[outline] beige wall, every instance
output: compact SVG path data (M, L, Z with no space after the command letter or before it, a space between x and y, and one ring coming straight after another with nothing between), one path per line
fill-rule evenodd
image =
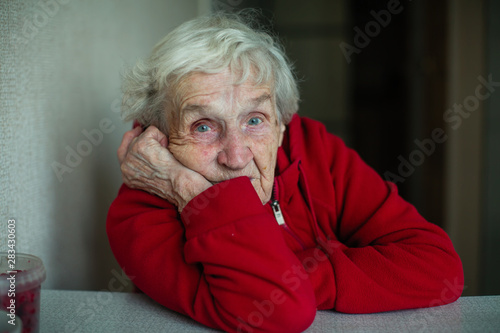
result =
M113 270L115 264L105 234L105 222L107 210L117 191L121 181L115 153L124 131L130 128L130 124L123 124L119 117L120 85L120 73L123 67L134 63L137 58L146 56L157 41L180 22L194 17L206 7L196 1L166 0L137 1L131 0L56 0L11 0L0 2L0 216L0 251L6 251L7 218L16 218L17 251L41 256L47 270L47 279L43 288L58 289L104 289L118 271ZM71 150L79 152L85 156L66 158ZM93 133L93 141L87 138L84 133ZM59 178L54 168L57 164L59 168Z

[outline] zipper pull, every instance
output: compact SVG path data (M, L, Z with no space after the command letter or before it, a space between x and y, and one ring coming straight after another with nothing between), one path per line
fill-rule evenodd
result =
M285 223L285 222L278 200L274 200L273 202L272 200L271 206L275 217L279 225L284 225Z

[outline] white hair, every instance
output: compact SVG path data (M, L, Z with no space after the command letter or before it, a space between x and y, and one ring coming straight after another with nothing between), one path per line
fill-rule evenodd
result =
M239 75L239 80L234 84L242 84L252 73L256 84L271 83L274 90L278 119L287 125L298 109L299 94L295 77L289 62L280 43L261 29L251 27L251 21L245 22L248 18L241 14L215 13L208 16L198 18L185 22L167 35L154 48L150 57L137 63L124 77L122 89L124 94L122 109L122 114L125 121L136 120L145 126L154 125L167 133L166 113L174 105L167 100L174 101L178 98L176 88L182 79L193 73L216 74L228 69Z

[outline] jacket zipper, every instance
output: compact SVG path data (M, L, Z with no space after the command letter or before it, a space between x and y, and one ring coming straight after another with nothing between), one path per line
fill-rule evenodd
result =
M279 225L284 225L286 226L281 210L278 200L277 201L276 199L271 202L271 206L273 210L274 215Z
M274 182L273 193L270 205L278 225L282 226L300 245L304 251L306 249L304 244L300 238L289 228L284 219L278 200L278 194L277 181L275 178Z

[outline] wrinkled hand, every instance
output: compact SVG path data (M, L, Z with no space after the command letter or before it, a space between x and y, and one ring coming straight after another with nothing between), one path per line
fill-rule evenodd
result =
M154 126L150 126L141 134L142 129L139 126L125 133L118 151L118 157L121 167L122 177L125 184L131 188L143 190L156 195L167 200L176 206L180 212L191 199L211 186L212 184L201 175L181 164L170 152L167 148L168 144L168 138Z

